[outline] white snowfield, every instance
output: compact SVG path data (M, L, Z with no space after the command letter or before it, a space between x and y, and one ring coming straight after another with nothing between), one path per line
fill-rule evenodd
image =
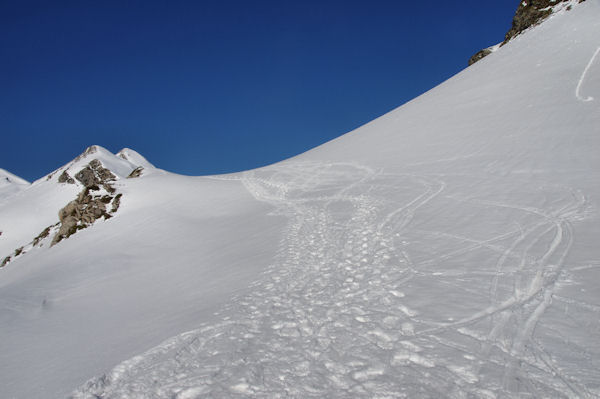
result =
M119 179L115 185L123 194L122 205L114 217L81 231L52 247L33 250L0 270L0 397L5 398L381 398L600 398L600 55L600 0L588 0L569 11L564 10L423 96L352 132L288 161L240 174L205 177L182 177L147 166L149 172L136 179ZM26 202L0 204L0 225L9 212L27 212Z
M31 184L23 179L3 169L0 169L0 203L4 202L13 195L26 188Z

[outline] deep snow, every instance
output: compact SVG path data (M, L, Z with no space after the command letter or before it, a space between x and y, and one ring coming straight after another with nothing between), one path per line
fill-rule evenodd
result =
M72 396L86 398L295 397L299 398L396 397L600 397L600 222L598 212L600 193L600 1L591 0L557 14L430 92L362 127L298 157L267 167L230 176L180 177L148 166L149 172L136 180L122 177L141 160L131 155L116 185L123 194L123 205L115 217L82 231L50 249L44 247L19 258L0 271L0 389L3 397L40 398ZM58 192L55 202L40 210L46 224L56 219L57 204L74 196L69 187L49 182L35 184L18 195L36 202L46 192ZM28 210L29 202L12 200L0 206L0 223ZM14 237L31 240L26 230L13 223ZM6 244L0 235L1 252L11 251L17 239ZM103 152L106 165L118 157Z

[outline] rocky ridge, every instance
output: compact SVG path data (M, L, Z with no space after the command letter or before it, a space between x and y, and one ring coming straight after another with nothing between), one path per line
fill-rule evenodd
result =
M104 167L98 159L93 159L72 178L66 170L60 175L58 181L65 184L76 184L75 179L84 187L75 199L70 202L58 212L59 222L46 228L28 244L17 249L0 263L1 268L18 257L23 255L34 247L41 247L49 236L53 236L50 246L54 245L74 234L78 231L87 228L103 217L106 221L119 209L122 193L118 193L112 184L117 178L110 170Z
M571 9L574 3L581 3L586 0L525 0L520 2L512 21L511 27L505 35L503 42L496 46L489 47L481 50L474 54L469 60L469 66L479 61L523 32L528 29L541 23L555 12L566 7L567 11Z
M154 169L153 165L135 151L128 149L123 149L115 155L100 146L90 146L85 151L70 162L39 180L34 184L57 184L56 189L62 191L61 186L73 186L82 188L74 198L58 210L58 222L45 227L34 239L12 251L0 261L0 267L4 266L37 247L51 247L81 230L91 226L97 221L110 219L119 209L123 194L117 191L115 184L118 179L139 177L149 169Z
M101 218L108 219L119 209L121 194L116 194L116 191L112 184L116 180L116 176L109 170L103 167L100 161L93 159L86 167L77 173L75 177L84 187L75 200L71 201L63 208L59 212L60 226L52 241L52 245L54 245L78 231L90 226L97 220ZM67 174L66 178L67 182L72 179Z

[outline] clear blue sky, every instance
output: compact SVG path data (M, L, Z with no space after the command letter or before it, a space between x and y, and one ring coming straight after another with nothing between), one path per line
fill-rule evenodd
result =
M74 158L90 144L99 144L114 152L126 146L135 149L159 167L181 174L198 175L237 171L269 164L305 151L353 129L389 111L433 87L465 68L469 57L478 50L503 40L519 0L409 1L151 1L35 1L0 1L0 167L33 181Z

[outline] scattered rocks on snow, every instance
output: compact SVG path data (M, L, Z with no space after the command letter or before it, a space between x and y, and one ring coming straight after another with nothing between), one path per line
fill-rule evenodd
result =
M58 222L57 224L50 226L45 229L27 245L18 248L10 255L4 258L2 262L0 263L0 267L3 267L17 258L25 254L31 249L36 246L41 247L44 239L48 237L53 229L56 230L58 226Z

